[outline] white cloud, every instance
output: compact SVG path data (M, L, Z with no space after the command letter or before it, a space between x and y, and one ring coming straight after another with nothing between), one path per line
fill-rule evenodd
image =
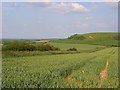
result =
M51 11L63 13L74 12L87 12L91 10L89 10L84 6L82 4L75 2L77 3L69 2L71 3L67 2L49 2L49 0L45 0L45 2L39 3L38 4L37 0L31 0L31 2L29 2L30 4L38 7L42 7L47 10L51 10Z
M25 0L28 2L50 2L50 0Z
M46 7L47 9L55 11L64 13L73 12L88 12L89 10L84 6L79 3L50 3L50 6L49 3Z
M94 18L90 16L89 16L84 18L86 19L84 20L90 20Z
M80 12L84 11L82 12L86 11L90 11L82 5L77 3L71 3L70 5L72 10L75 11L82 11Z
M120 1L120 0L0 0L3 2L116 2Z
M89 2L119 2L120 0L92 0ZM87 1L89 0L85 0Z

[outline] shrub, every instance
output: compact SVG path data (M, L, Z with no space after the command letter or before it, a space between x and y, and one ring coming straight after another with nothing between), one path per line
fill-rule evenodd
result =
M44 51L51 51L60 50L60 49L48 44L43 44L41 45L36 47L37 49L35 50Z
M77 49L75 48L71 48L66 51L77 51Z
M7 45L3 47L3 50L7 50L18 51L33 51L35 48L36 47L32 45L27 42L24 42L14 41L12 42Z
M120 45L111 45L111 47L120 47Z
M14 51L38 51L36 50L41 51L51 51L60 50L60 49L48 44L46 44L34 45L28 42L24 41L25 42L14 41L10 43L4 46L3 46L2 50L5 51L9 51L7 50Z

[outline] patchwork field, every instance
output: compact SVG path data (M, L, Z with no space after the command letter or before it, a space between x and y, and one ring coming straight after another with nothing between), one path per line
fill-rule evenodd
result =
M37 87L44 88L70 88L68 87L75 88L98 88L100 85L100 78L99 80L101 69L102 71L105 67L107 59L109 64L108 67L108 79L107 81L103 81L101 87L113 88L117 88L118 86L118 49L117 47L113 47L111 48L107 48L103 50L94 52L92 53L84 53L72 54L52 55L33 56L25 57L18 57L4 58L2 64L3 69L2 78L2 87L14 87L21 88L29 87L33 88Z

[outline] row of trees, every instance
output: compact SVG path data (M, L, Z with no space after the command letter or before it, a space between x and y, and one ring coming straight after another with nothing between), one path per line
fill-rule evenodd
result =
M44 44L36 45L26 42L25 42L14 41L10 43L4 46L3 45L3 49L2 47L3 51L9 50L16 51L37 51L35 50L44 51L48 51L52 50L50 51L61 50L58 48L48 44Z

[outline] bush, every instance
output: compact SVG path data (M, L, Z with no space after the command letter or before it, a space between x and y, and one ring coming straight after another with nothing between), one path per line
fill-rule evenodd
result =
M24 42L14 41L5 46L3 46L3 50L7 50L18 51L33 51L35 48L36 47L32 45L27 42Z
M71 48L66 51L77 51L77 49L75 48Z
M111 45L111 47L120 47L120 45Z
M48 44L43 44L41 45L36 47L37 49L35 50L44 51L51 51L60 50L60 49Z
M14 41L10 43L4 46L3 46L2 50L5 51L9 51L7 50L14 51L38 51L36 50L41 51L51 51L60 50L60 49L48 44L46 44L34 45L28 42L24 41L25 42Z

